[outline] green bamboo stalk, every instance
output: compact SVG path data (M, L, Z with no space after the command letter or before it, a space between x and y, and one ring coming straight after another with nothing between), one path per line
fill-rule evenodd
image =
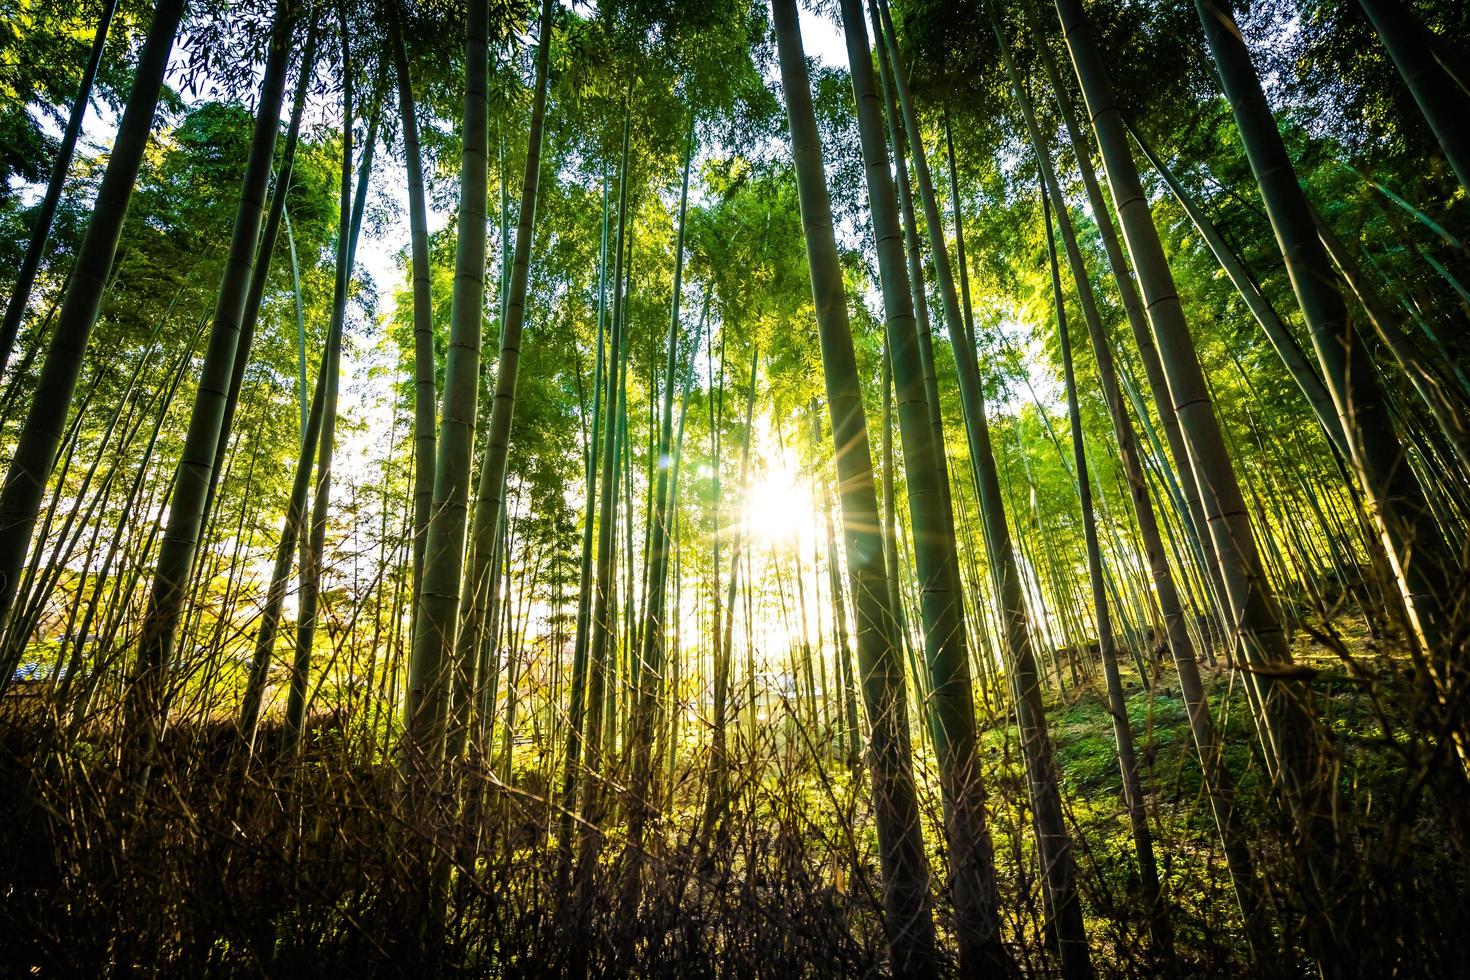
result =
M889 97L889 126L897 163L898 210L909 246L905 250L897 237L886 242L888 212L895 210L893 192L880 142L864 140L870 198L884 290L890 357L899 396L898 407L906 468L931 689L928 701L936 718L932 727L940 768L962 960L973 969L1006 976L1013 968L1000 940L993 855L985 815L985 792L976 750L973 685L970 673L960 573L932 354L926 354L927 311L918 252L919 242L899 133L905 125L931 236L931 249L961 380L973 474L982 483L989 437L979 431L978 374L969 374L975 358L960 316L935 196L899 52L875 0L869 0L879 47L877 63L896 89L903 120ZM875 98L865 107L861 86L873 83L865 29L856 3L843 6L860 125L880 122ZM912 386L912 344L902 333L914 331L922 386ZM914 427L919 412L927 409L932 433L927 440ZM908 307L896 302L898 289L907 294ZM900 263L907 251L907 276Z
M1333 280L1332 267L1311 210L1289 158L1228 0L1196 0L1196 7L1290 277L1348 439L1350 457L1386 546L1418 640L1444 675L1456 616L1448 600L1450 585L1460 573L1458 558L1450 552L1405 454L1365 348L1349 322L1343 297ZM1327 894L1336 893L1333 868L1319 868L1317 885ZM1462 181L1470 176L1470 144L1464 148ZM1364 5L1372 17L1380 5L1371 1ZM1331 820L1329 812L1312 815L1317 822ZM1462 139L1470 139L1470 130L1463 130Z
M937 971L937 953L928 896L928 870L922 842L910 750L902 668L895 640L871 458L843 283L795 0L772 0L772 10L819 333L843 519L843 531L856 618L857 649L870 722L870 770L894 973L899 976L933 976ZM871 69L864 40L863 63Z
M283 98L294 17L291 3L280 2L269 42L259 103L230 248L218 294L196 396L175 477L175 487L141 635L133 688L128 707L132 721L150 726L149 740L168 708L161 698L168 681L178 625L182 616L220 446L232 371L241 343L241 329L252 276Z
M1146 379L1174 465L1169 467L1167 456L1159 455L1170 486L1176 491L1177 505L1193 553L1209 586L1212 608L1221 625L1223 635L1230 636L1228 604L1220 567L1202 501L1204 490L1191 465L1191 459L1150 325L1143 298L1123 253L1112 211L1102 193L1092 161L1091 152L1077 119L1073 100L1062 80L1048 43L1036 47L1062 117L1086 193L1091 214L1096 223ZM1038 37L1044 36L1036 11L1029 0L1020 6L1029 29ZM1140 424L1149 425L1147 413L1139 412Z
M1331 397L1317 372L1307 361L1297 342L1269 302L1252 280L1242 261L1193 197L1182 187L1162 161L1125 117L1125 124L1140 150L1174 195L1235 287L1238 294L1261 326L1269 341L1312 409L1327 436L1344 456L1348 455L1347 441Z
M1072 352L1050 213L1049 186L1043 189L1047 247L1071 431L1077 490L1082 515L1095 625L1103 665L1123 786L1124 800L1134 841L1146 910L1157 957L1165 962L1173 959L1173 939L1167 908L1162 897L1152 836L1144 809L1143 794L1125 696L1118 667L1114 633L1106 591L1078 400ZM1009 54L1003 42L1002 50L1009 66Z
M431 778L443 753L451 680L449 669L461 583L471 464L477 412L485 270L488 167L488 116L489 12L486 3L474 0L468 4L459 219L450 331L435 461L434 492L424 550L424 573L417 596L413 644L404 709L404 767Z
M1416 15L1411 6L1397 0L1358 0L1399 71L1445 154L1462 187L1470 191L1470 97L1454 83L1455 79L1435 57L1436 40Z
M1133 509L1168 642L1175 663L1195 745L1205 777L1205 787L1219 831L1235 891L1245 917L1245 935L1256 955L1265 955L1270 948L1262 898L1234 800L1232 780L1221 764L1220 746L1196 659L1197 644L1191 635L1174 576L1169 567L1134 430L1127 415L1115 359L1100 318L1072 223L1038 128L1028 124L1059 226L1082 307ZM1079 133L1071 123L1070 105L1053 66L1048 73L1065 113L1085 179L1091 168ZM1163 449L1153 432L1146 411L1130 384L1137 415L1152 438L1156 455L1162 456ZM1131 291L1131 281L1118 277L1125 296ZM1101 225L1106 213L1093 210ZM1089 193L1095 207L1101 195ZM1024 90L1015 85L1026 107ZM1183 518L1188 510L1181 506L1177 511ZM1084 180L1096 192L1096 182Z
M1129 149L1122 119L1102 57L1079 0L1056 0L1056 5L1097 137L1125 236L1138 276L1193 470L1200 488L1243 663L1257 669L1247 672L1247 687L1261 711L1259 719L1269 758L1305 845L1330 864L1336 836L1330 820L1332 787L1324 775L1320 736L1309 693L1301 683L1276 674L1293 661L1281 614L1271 590L1251 526L1249 510L1237 481L1160 240Z
M591 607L593 543L598 484L597 480L603 410L606 333L605 327L607 250L609 213L608 203L609 183L604 179L598 275L597 346L593 383L593 404L587 438L585 473L586 496L582 543L577 615L569 698L566 757L562 774L557 840L559 850L558 879L564 891L570 867L580 760L585 737L584 720L587 709L588 658L588 636ZM625 129L629 122L625 109Z
M46 247L91 97L91 91L102 57L107 37L117 6L117 0L102 0L89 55L81 75L62 138L51 164L51 173L45 193L32 221L30 238L0 325L0 372L8 365L25 315L30 296Z
M439 626L446 634L446 652L453 648L456 671L453 687L439 694L455 701L456 719L449 741L449 758L457 758L463 745L467 717L461 717L461 706L470 703L471 667L478 653L484 616L494 599L483 591L488 580L488 560L497 531L503 498L511 428L519 372L521 337L524 324L530 257L540 179L542 147L555 7L553 0L543 0L527 159L524 173L515 248L505 300L494 399L487 431L475 505L474 520L464 562L469 567L458 593L461 607L460 626L451 648L447 638L453 634L453 624L446 621Z
M414 442L413 595L417 595L422 580L427 532L433 497L435 467L436 373L433 327L433 315L426 202L416 107L409 61L403 37L401 0L390 0L385 4L392 44L401 123L409 203L414 353Z
M332 318L324 360L328 364L323 380L325 394L317 456L309 535L303 535L294 659L287 704L286 723L288 750L298 750L305 727L310 664L318 618L325 540L330 501L339 393L341 354L345 324L347 302L371 172L381 108L383 74L380 68L349 218L338 233L345 233L346 247L339 247ZM344 188L350 187L350 159L344 163ZM351 115L344 118L344 127L351 128Z
M667 336L661 414L658 432L657 454L653 461L658 473L653 495L654 511L651 521L650 562L640 650L637 655L639 685L635 691L631 735L632 777L630 800L628 857L635 863L631 864L630 895L637 893L637 856L641 854L643 829L650 814L650 805L656 797L649 784L654 771L652 758L656 700L662 687L668 625L666 621L667 589L670 543L674 392L678 376L679 320L684 260L685 221L687 214L689 176L695 149L695 114L691 111L677 221L670 321Z
M23 428L19 434L0 496L0 630L12 612L21 568L28 550L89 339L101 305L130 198L143 157L173 43L183 12L184 0L158 0L137 64L131 90L76 259ZM0 664L0 689L9 684L15 663Z

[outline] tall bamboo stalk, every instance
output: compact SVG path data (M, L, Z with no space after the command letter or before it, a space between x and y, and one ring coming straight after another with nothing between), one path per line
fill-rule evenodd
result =
M1182 186L1149 145L1125 117L1125 123L1139 148L1171 191L1258 322L1289 373L1306 399L1333 445L1347 458L1349 449L1332 399L1316 370L1309 364L1292 334L1255 283L1238 255L1194 198Z
M1189 453L1139 289L1124 254L1111 208L1103 196L1092 160L1092 152L1080 127L1071 94L1063 83L1048 43L1035 46L1060 110L1088 200L1089 209L1097 227L1135 345L1174 466L1168 468L1166 476L1176 499L1191 551L1209 587L1211 610L1223 625L1228 625L1229 612L1218 560L1201 499L1201 488L1190 462ZM1031 0L1019 5L1028 26L1037 37L1046 37ZM1139 414L1140 424L1148 424L1146 415ZM1167 458L1161 455L1160 462L1167 466Z
M1248 509L1230 460L1171 274L1127 142L1126 129L1100 52L1079 0L1056 0L1057 10L1097 138L1123 230L1138 277L1172 398L1187 444L1189 460L1199 484L1238 643L1241 662L1258 669L1247 673L1247 686L1257 707L1266 753L1307 849L1331 865L1336 831L1331 822L1333 788L1323 773L1320 737L1307 688L1280 673L1292 660L1283 621L1258 551Z
M667 580L670 548L671 498L674 393L677 384L685 229L690 171L695 148L695 114L691 112L678 211L670 317L667 335L663 390L657 452L653 462L657 469L649 548L650 560L641 647L637 654L639 685L634 693L633 722L631 733L632 778L630 799L628 852L635 875L641 849L643 829L657 795L649 785L653 775L653 747L656 699L661 691L667 638ZM630 895L636 893L637 879L632 877Z
M310 27L303 53L288 131L277 172L274 190L251 275L240 324L237 347L232 365L209 484L202 508L203 522L199 541L208 540L222 465L231 436L270 269L275 244L286 215L286 205L294 175L294 160L299 141L301 118L313 73L318 27L314 22Z
M472 665L478 655L484 617L495 597L486 593L490 554L501 514L511 429L519 373L521 338L524 323L531 248L540 178L541 159L553 26L554 0L543 0L527 156L523 180L515 247L505 299L495 389L475 503L473 528L466 546L468 570L460 590L461 622L453 647L456 671L453 688L440 694L453 698L456 710L454 729L449 738L449 757L457 758L463 745L468 719L461 707L469 704L473 685Z
M624 271L631 248L628 166L630 148L632 99L630 90L625 96L616 241L615 242L611 331L604 403L606 416L600 452L603 460L597 492L598 517L596 562L587 657L586 713L581 741L582 760L580 813L588 828L580 837L573 886L573 908L578 921L584 921L594 892L592 878L601 844L599 827L603 814L602 770L611 745L607 726L611 713L608 706L609 676L615 655L612 642L618 505L617 485L622 444L620 420L628 360ZM584 973L588 950L584 941L574 945L573 973Z
M924 609L947 604L953 624L947 628L938 609L926 614L933 701L939 720L934 731L951 742L939 745L941 765L949 770L947 793L953 813L949 838L956 855L956 902L962 913L962 932L971 935L970 958L1000 972L1010 969L996 934L993 862L984 825L983 792L974 745L974 704L962 615L962 595L952 518L935 526L936 504L925 501L914 472L925 464L923 443L912 440L905 421L905 352L904 323L913 319L897 230L896 201L879 127L881 123L865 29L857 0L843 0L843 10L877 246L906 462L909 467L909 497ZM961 312L936 199L890 18L882 16L881 46L886 42L931 234L930 245L957 366L974 477L987 527L986 540L1005 615L1005 628L1018 677L1027 670L1022 662L1032 656L1028 621L1015 572L974 349ZM1069 978L1092 975L1068 832L1063 818L1056 771L1038 687L1021 685L1023 742L1063 970ZM925 551L938 550L939 564L926 569ZM937 462L941 448L931 444L927 452ZM947 652L935 640L952 644Z
M1163 453L1142 403L1124 371L1120 371L1103 328L1074 230L1057 182L1037 132L1037 150L1080 299L1137 526L1169 648L1175 662L1191 733L1205 778L1205 790L1214 815L1236 895L1244 914L1246 939L1258 956L1272 949L1266 910L1234 796L1233 780L1222 764L1221 748L1196 658L1199 646L1191 632L1190 623L1168 560L1154 505L1149 493L1144 461L1125 406L1123 382L1134 402L1138 419L1153 440L1155 455L1162 459ZM1069 133L1092 208L1127 309L1143 317L1093 171L1070 101L1045 44L1038 47ZM1188 571L1175 557L1180 575ZM1021 106L1029 104L1022 89Z
M1437 42L1410 5L1399 0L1359 0L1359 4L1368 17L1443 150L1462 187L1470 191L1470 95L1457 84L1456 78L1436 54Z
M294 17L290 2L279 2L269 43L261 93L229 252L219 290L195 400L175 478L175 487L141 635L131 711L153 725L167 706L160 700L169 674L179 621L183 614L207 502L213 482L234 362L241 346L241 326L253 271L278 128Z
M1279 246L1351 450L1350 455L1385 546L1418 639L1435 660L1443 683L1453 686L1447 673L1450 641L1456 624L1449 588L1460 572L1457 556L1451 554L1395 430L1386 397L1377 382L1368 353L1352 327L1327 254L1233 14L1230 0L1196 0L1196 7ZM1333 883L1320 880L1319 886L1334 891ZM1466 167L1470 167L1470 147L1467 143Z
M1042 196L1050 274L1056 309L1056 325L1062 359L1073 452L1073 464L1081 512L1095 627L1102 661L1123 787L1123 793L1139 867L1139 875L1156 954L1163 961L1172 959L1172 931L1161 891L1151 831L1147 821L1130 720L1117 661L1116 640L1108 602L1079 406L1070 338L1050 214L1049 187L1044 187ZM1010 54L1002 47L1009 65Z
M413 552L412 595L417 595L423 574L424 554L434 488L436 433L436 363L434 347L432 298L426 200L416 107L409 61L402 33L402 0L389 0L386 5L392 44L401 123L409 207L414 353L414 413Z
M102 57L107 37L117 6L117 0L102 0L88 59L83 69L61 141L51 163L51 172L46 191L32 221L30 238L0 325L0 373L8 365L29 302L30 296L46 247L91 97L91 91Z
M485 0L473 0L468 4L459 217L450 331L435 461L434 492L424 550L424 573L417 596L413 644L404 709L405 739L404 766L432 772L442 756L449 703L449 663L454 644L467 519L471 460L477 413L486 255L486 221L488 174L488 112L489 14Z
M383 76L380 69L361 159L357 183L346 223L341 225L339 234L345 233L345 246L339 247L332 316L324 358L327 368L322 379L324 395L313 490L311 521L302 542L294 659L287 701L286 726L289 748L298 748L305 727L310 663L318 621L326 535L331 494L343 340L347 301L370 178L381 108ZM345 162L344 177L350 176L350 159ZM350 129L352 123L349 115L343 124Z
M820 342L837 471L848 572L854 600L858 654L870 724L869 757L893 967L898 976L931 976L937 972L935 938L928 897L928 870L922 842L913 776L902 666L896 644L872 462L823 163L795 0L773 0L772 9ZM865 39L862 45L863 63L870 67Z
M588 648L591 608L593 551L600 451L604 388L606 333L605 327L607 252L609 221L609 183L604 179L598 279L597 344L593 383L593 405L587 435L585 470L585 502L577 614L569 697L566 756L562 774L558 828L559 880L564 887L570 865L580 761L585 734L584 720L587 709ZM629 121L625 109L625 130Z
M158 0L137 64L131 90L76 258L23 428L19 434L0 496L0 631L12 612L20 574L37 519L93 325L98 315L130 198L143 157L173 43L183 12L184 0ZM14 660L0 664L0 691L10 683Z
M714 712L709 787L701 840L708 841L715 832L723 828L722 819L728 804L730 760L730 728L733 721L730 706L736 600L740 582L740 572L746 539L744 521L735 525L735 537L729 560L730 567L723 607L722 631L716 638L713 685ZM740 488L743 494L749 490L750 451L753 439L754 408L759 364L759 347L752 344L752 354L746 394L745 420L741 452Z

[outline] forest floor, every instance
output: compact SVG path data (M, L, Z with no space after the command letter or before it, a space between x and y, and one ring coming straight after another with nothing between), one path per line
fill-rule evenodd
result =
M176 730L157 771L141 792L122 779L101 735L66 748L38 710L23 711L8 697L0 727L0 797L10 801L0 828L0 972L114 975L136 968L155 975L378 975L541 976L568 972L576 948L588 951L595 975L864 975L884 971L878 868L866 778L789 720L734 759L729 802L712 836L697 832L706 816L707 757L692 748L665 789L667 802L639 854L626 847L617 779L581 906L555 842L556 808L547 801L546 754L525 746L505 783L483 774L463 811L444 806L435 831L412 827L390 767L349 752L336 721L324 718L297 764L265 763L242 782L217 731ZM1400 653L1378 648L1357 621L1338 621L1337 632L1301 631L1295 657L1328 736L1340 748L1341 825L1357 856L1343 882L1352 898L1345 912L1396 950L1396 963L1457 963L1445 939L1465 924L1465 871L1411 753L1390 733L1411 707ZM1250 969L1173 666L1162 664L1147 687L1130 665L1122 671L1180 971L1199 976ZM1163 967L1150 947L1101 669L1047 698L1094 960L1103 976L1152 976ZM1005 939L1026 975L1051 975L1024 774L1014 725L991 717L980 732ZM1243 673L1221 662L1202 669L1263 880L1288 880L1294 865L1291 836L1262 769ZM932 754L919 737L915 754L931 867L943 867L942 823ZM1290 889L1269 890L1283 963L1302 965L1303 908ZM425 883L426 840L456 869L444 890ZM937 879L934 894L942 945L952 950L948 900ZM422 916L435 893L446 912ZM629 899L629 868L642 896Z

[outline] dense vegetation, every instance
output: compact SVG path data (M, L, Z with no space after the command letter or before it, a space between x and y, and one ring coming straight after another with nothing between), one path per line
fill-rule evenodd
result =
M1436 0L1096 0L769 0L81 0L0 0L0 465L0 972L29 975L520 975L1447 976L1470 972L1470 603L1470 6Z

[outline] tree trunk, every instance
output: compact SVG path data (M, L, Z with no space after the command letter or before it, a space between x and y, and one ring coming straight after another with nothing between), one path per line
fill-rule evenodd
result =
M1243 663L1270 672L1292 662L1282 618L1258 551L1248 509L1231 464L1170 271L1127 142L1125 127L1099 50L1079 0L1056 0L1057 9L1097 137L1127 243L1134 261L1173 401L1202 496ZM1258 708L1266 750L1307 848L1331 863L1335 833L1330 821L1332 788L1322 771L1321 738L1311 704L1311 693L1301 682L1248 670L1247 685Z
M891 360L885 343L883 355L883 399L880 421L881 432L880 443L883 535L886 566L890 571L888 578L888 598L894 619L893 625L895 640L908 659L914 683L915 694L920 706L920 720L932 742L934 738L935 714L929 700L927 687L919 670L910 636L898 580L902 566L897 543L897 509L892 431L893 390Z
M520 358L532 240L538 194L553 25L554 1L543 0L535 85L515 247L501 333L495 390L476 496L473 528L467 545L469 570L461 588L460 599L464 612L454 647L456 670L453 690L445 692L455 701L455 724L449 740L450 758L457 758L463 745L467 714L459 707L470 702L472 686L472 666L478 653L484 618L494 597L486 593L490 557L500 518Z
M408 769L420 768L427 779L442 756L449 701L449 653L453 649L464 553L471 462L477 413L486 255L486 221L488 174L488 110L489 12L485 0L471 0L468 7L460 206L450 332L435 467L434 493L424 550L424 574L420 584L404 712L405 740L403 762Z
M414 379L413 573L411 594L417 596L422 579L427 529L430 518L435 476L436 372L427 213L417 117L410 67L403 37L401 0L391 0L386 4L393 49L408 189L413 303Z
M92 217L80 245L27 418L19 435L0 496L0 630L9 619L26 556L93 325L97 318L131 195L142 160L176 32L183 14L184 0L159 0L137 63L132 89L92 209ZM0 690L9 685L15 663L0 664Z
M858 654L870 724L869 758L894 974L901 976L931 976L937 973L937 951L928 895L928 869L923 847L912 767L903 672L896 644L870 450L819 139L794 0L773 0L772 8L819 334L832 430L850 582L854 600ZM870 66L865 39L861 45L863 64Z
M289 582L293 556L296 552L310 488L314 448L318 445L325 402L325 376L330 364L324 352L320 365L307 423L304 429L291 491L257 631L252 662L242 702L238 725L243 741L252 751L266 684Z
M58 207L89 103L93 84L103 53L107 36L117 5L117 0L103 0L88 59L82 74L62 139L52 164L52 171L45 194L36 212L30 239L0 326L0 374L8 364L27 308L34 282L44 255L54 217Z
M1228 0L1196 0L1196 6L1249 160L1351 450L1350 457L1365 492L1417 636L1445 686L1454 687L1448 676L1455 625L1451 583L1459 579L1460 565L1441 532L1395 430L1386 396L1377 382L1367 349L1351 326L1343 297L1308 203L1289 158ZM1338 892L1334 869L1324 868L1318 871L1318 886L1329 897ZM1329 813L1303 813L1298 819L1328 821Z
M824 491L822 500L827 544L828 578L834 625L833 650L841 692L843 727L844 736L841 741L845 751L845 762L850 771L857 774L861 761L862 733L857 704L856 682L852 670L852 656L846 600L842 586L830 494ZM816 444L820 445L820 424L814 413L814 421Z
M733 639L736 603L744 545L744 521L735 525L735 538L730 559L730 571L724 603L724 616L720 621L721 631L715 638L713 691L714 715L710 770L711 774L701 840L706 844L719 826L728 802L728 779L730 767L729 730L732 720L729 706L733 656ZM740 486L742 495L750 490L748 480L759 350L753 346L746 400L744 435L742 443Z

